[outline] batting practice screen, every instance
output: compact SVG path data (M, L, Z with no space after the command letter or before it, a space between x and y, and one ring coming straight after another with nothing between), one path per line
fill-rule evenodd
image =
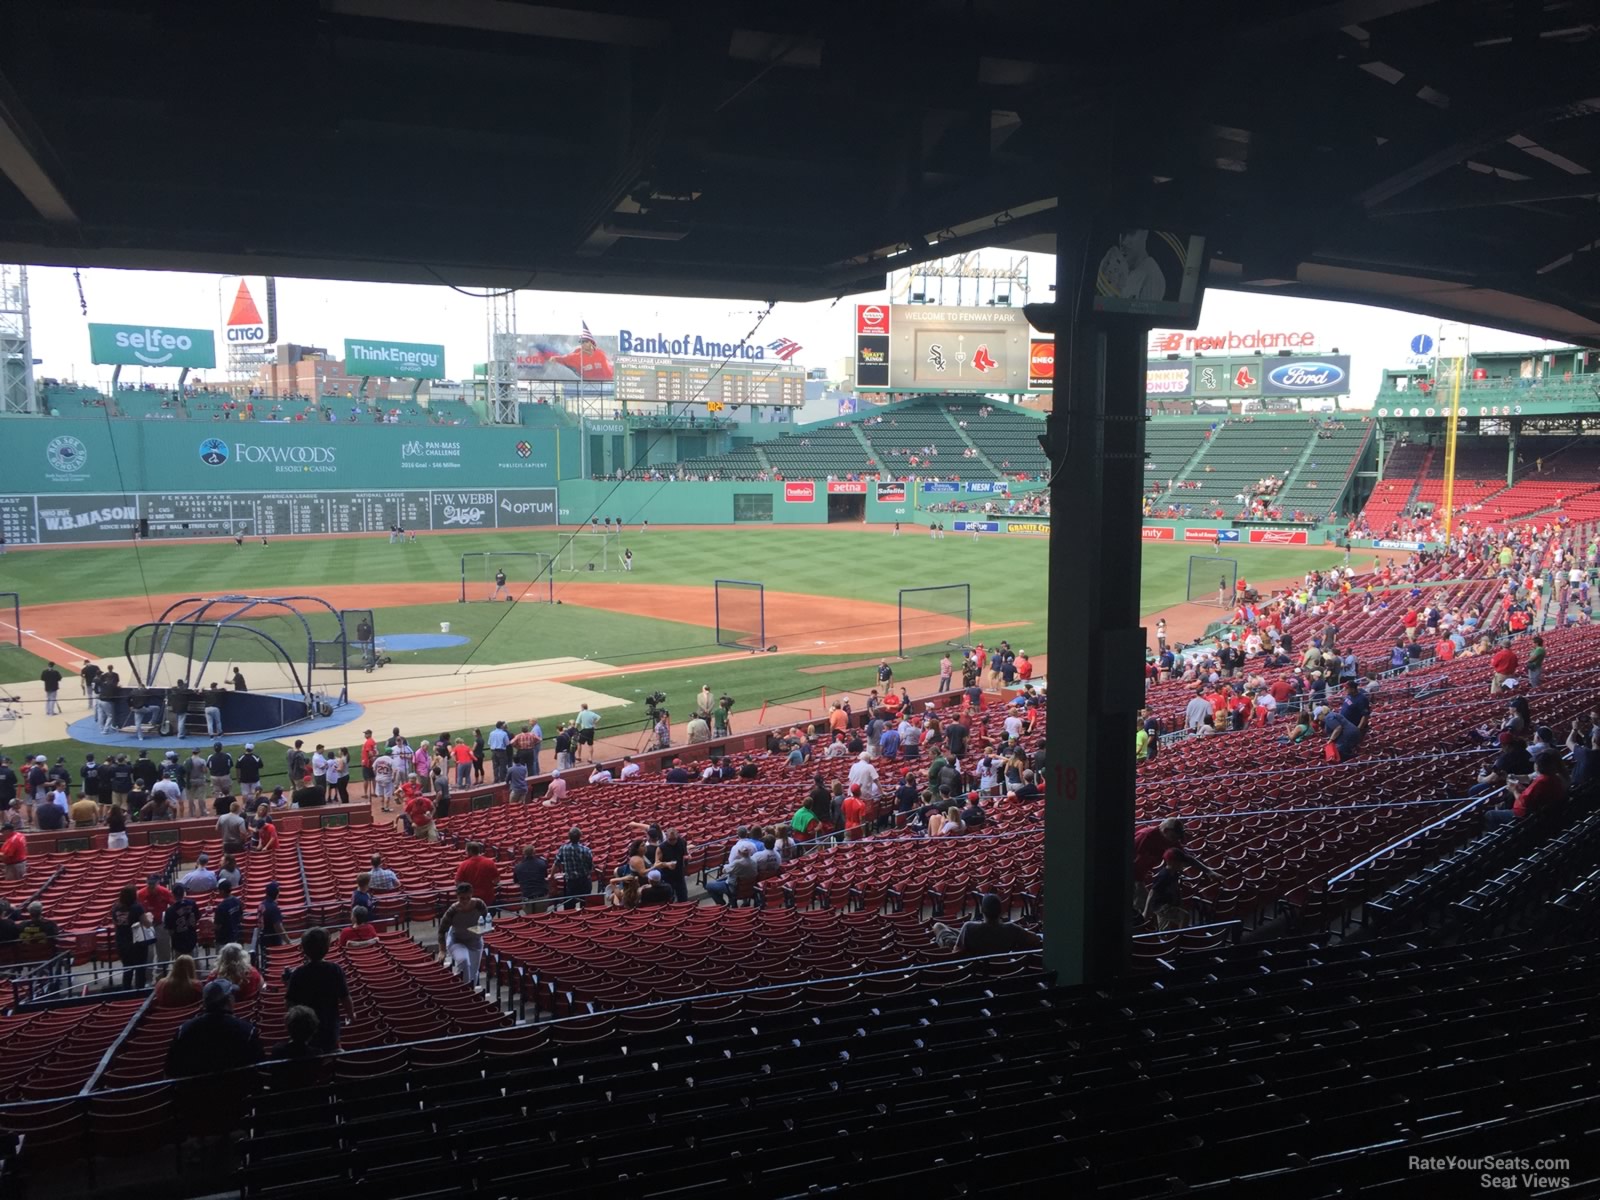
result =
M1237 560L1210 555L1191 555L1188 562L1187 602L1225 608L1232 606L1237 578Z
M760 651L766 649L766 637L764 613L764 585L758 582L716 579L714 583L714 599L716 643L722 646Z
M970 583L900 589L898 599L898 636L900 657L907 657L907 649L935 645L952 645L965 644L970 640L971 626Z
M553 602L553 573L554 555L542 552L510 552L490 551L463 554L461 558L461 587L459 602L480 601L517 601L547 603ZM498 581L498 576L503 573L505 581L502 586Z

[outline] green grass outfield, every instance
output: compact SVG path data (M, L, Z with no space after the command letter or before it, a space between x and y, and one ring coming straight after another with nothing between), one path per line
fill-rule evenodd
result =
M974 624L1014 624L1000 636L1035 653L1048 649L1045 583L1048 543L1044 538L988 537L979 542L955 534L939 542L913 532L899 537L852 528L784 529L628 530L621 542L635 553L633 572L555 573L556 599L565 581L636 586L654 583L707 586L716 578L754 579L774 590L894 603L900 588L970 582ZM552 533L433 536L396 547L382 537L201 544L163 543L13 553L0 558L0 590L21 593L25 629L31 603L129 596L131 625L144 617L144 594L315 594L319 584L459 581L461 556L469 552L555 550L559 534ZM720 653L709 628L674 620L671 611L653 619L584 608L473 603L379 610L378 634L436 630L443 619L472 640L460 648L393 655L395 661L438 664L442 673L465 661L492 664L571 654L621 666ZM746 720L767 700L778 701L871 685L871 671L857 666L806 674L801 669L858 661L867 655L755 655L709 668L654 668L598 680L595 688L630 703L606 713L605 728L637 727L643 717L642 696L659 689L680 715L703 682L734 695ZM1185 601L1190 556L1211 557L1209 549L1147 543L1143 548L1142 612L1150 613ZM1278 579L1342 560L1341 551L1240 546L1225 550L1248 579ZM0 678L35 679L44 661L13 647L0 647ZM943 646L929 646L895 668L900 679L935 674ZM123 634L73 639L107 657L120 656ZM63 741L28 749L79 761L85 747ZM483 570L477 567L469 594L482 594Z

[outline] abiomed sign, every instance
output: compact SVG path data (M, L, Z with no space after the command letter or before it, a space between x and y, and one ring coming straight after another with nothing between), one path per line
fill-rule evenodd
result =
M91 323L89 327L91 360L94 364L189 368L213 368L216 364L214 333L206 329L157 327Z
M345 339L345 370L348 375L424 379L441 379L445 377L445 349L443 345Z

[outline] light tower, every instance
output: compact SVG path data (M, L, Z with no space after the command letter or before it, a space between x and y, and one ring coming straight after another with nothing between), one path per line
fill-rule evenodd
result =
M33 414L39 411L35 394L26 266L0 263L0 414Z
M487 298L488 310L487 410L490 422L497 424L518 424L520 417L515 360L517 324L515 290L508 289L489 293Z

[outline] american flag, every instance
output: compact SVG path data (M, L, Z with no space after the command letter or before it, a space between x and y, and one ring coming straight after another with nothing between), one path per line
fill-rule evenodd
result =
M581 326L582 330L581 337L582 339L598 343L588 326L586 320L581 320Z
M789 362L802 348L801 344L789 338L780 338L768 344L767 348L775 352L776 357L782 361Z

